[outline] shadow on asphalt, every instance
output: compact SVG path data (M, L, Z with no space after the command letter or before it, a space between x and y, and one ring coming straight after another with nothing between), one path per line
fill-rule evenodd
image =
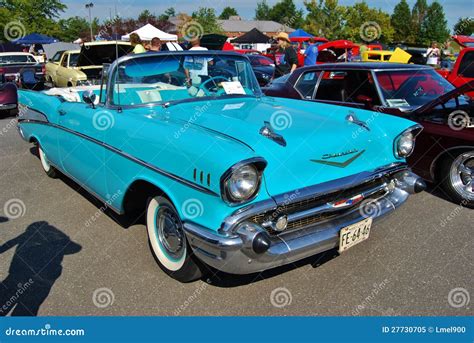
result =
M245 275L236 275L224 273L225 272L215 271L211 276L207 275L203 281L205 281L213 286L225 288L237 287L253 283L274 277L292 270L294 270L307 265L311 265L314 269L330 261L339 255L337 249L332 249L327 251L287 265L257 273Z
M9 313L13 316L36 316L42 304L48 296L56 280L62 275L62 263L64 256L78 253L82 247L73 241L65 234L55 227L44 221L31 223L26 229L25 232L0 246L0 254L17 246L9 269L9 275L1 282L0 303L0 316L5 316Z
M3 223L8 221L8 218L6 217L0 216L0 223Z

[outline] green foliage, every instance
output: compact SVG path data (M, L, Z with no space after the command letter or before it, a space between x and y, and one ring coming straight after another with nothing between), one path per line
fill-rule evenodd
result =
M445 17L444 9L439 2L435 1L428 8L426 17L423 23L423 43L428 45L432 42L436 42L443 43L449 38L450 34Z
M219 17L219 19L226 20L224 19L228 19L232 16L237 16L239 15L236 9L228 6L224 8Z
M305 1L305 6L308 13L304 25L305 30L315 35L324 37L330 40L339 39L343 38L345 22L346 7L339 5L338 0L312 0L310 1Z
M166 9L164 13L159 16L158 19L160 21L165 21L169 20L170 17L172 17L176 16L176 12L174 8L173 7L169 7L171 8Z
M149 11L149 10L146 9L140 13L138 17L138 22L144 25L152 21L156 20L156 16Z
M263 1L257 3L257 6L255 12L255 20L271 20L270 18L270 14L271 8L266 1L267 0L261 0Z
M364 2L359 2L346 8L345 20L346 18L345 35L346 39L357 42L359 41L370 42L375 41L388 42L392 40L394 31L390 22L390 16L385 12L379 9L371 8Z
M469 36L473 34L474 32L474 19L469 17L464 17L466 18L459 18L458 22L454 25L453 30L455 35L465 35Z
M424 22L425 22L428 10L428 5L426 0L417 0L413 7L412 11L411 20L411 34L409 42L419 45L423 45L425 43L424 34L425 36L424 29Z
M411 33L411 28L408 24L411 18L411 13L410 8L406 0L401 0L395 7L393 13L391 17L391 24L393 28L394 32L393 38L395 42L406 42L409 40Z
M215 10L212 8L200 7L198 10L192 13L192 19L196 21L201 25L203 29L203 33L222 33L222 28L218 22L216 17Z
M278 2L271 8L269 18L274 21L282 24L286 27L297 28L301 27L303 23L303 11L297 9L295 3L291 0L282 0Z

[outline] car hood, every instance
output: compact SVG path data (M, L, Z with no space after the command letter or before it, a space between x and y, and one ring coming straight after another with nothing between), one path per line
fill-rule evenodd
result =
M442 95L435 99L429 102L413 111L414 114L421 115L429 114L437 105L443 104L454 98L466 93L474 91L474 80L473 80L447 93Z
M131 45L122 43L117 45L113 44L106 44L86 45L82 46L80 54L78 58L77 67L92 66L101 66L104 64L112 63L118 58L128 54L134 49Z
M313 185L381 167L401 160L396 159L393 152L393 142L396 136L415 123L401 118L368 111L288 99L264 97L260 99L246 98L222 99L196 103L186 103L172 106L168 109L172 115L206 131L216 131L239 140L253 152L254 156L263 157L268 162L264 175L267 190L270 195L282 194ZM270 131L284 139L286 143L282 145L260 133L266 127L270 126ZM349 115L366 123L368 130L346 119ZM199 116L189 114L197 112L196 108L203 108Z

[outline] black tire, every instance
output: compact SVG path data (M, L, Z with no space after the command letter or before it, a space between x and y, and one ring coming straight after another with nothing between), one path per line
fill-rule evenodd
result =
M467 184L469 180L473 180L472 171L474 168L474 150L470 151L460 151L447 157L442 160L439 171L439 179L441 182L441 186L448 196L457 204L470 208L474 208L474 192L464 191L462 190L462 186ZM468 170L471 169L471 176L468 176L468 173L462 173L461 170Z
M187 242L182 222L177 211L171 202L166 198L162 196L155 196L148 199L146 213L146 225L149 244L151 250L156 261L162 270L171 277L181 282L190 282L202 278L204 266L194 255L192 250ZM171 237L171 240L166 239Z
M44 171L48 176L52 178L56 178L58 177L58 173L57 169L52 166L49 162L46 155L43 151L40 145L41 144L37 144L37 152L40 159L41 165Z

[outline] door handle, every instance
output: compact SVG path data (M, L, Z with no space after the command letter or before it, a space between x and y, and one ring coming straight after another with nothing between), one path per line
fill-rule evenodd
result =
M61 109L58 110L59 115L63 116L64 115L67 113L65 110Z

